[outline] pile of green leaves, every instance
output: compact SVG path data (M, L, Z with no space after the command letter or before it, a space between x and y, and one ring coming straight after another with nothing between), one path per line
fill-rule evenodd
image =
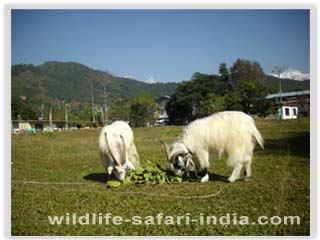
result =
M163 170L156 165L148 161L146 166L144 168L140 166L136 167L136 169L128 174L122 184L120 181L114 180L110 180L107 182L107 186L110 187L120 187L121 185L138 184L149 184L153 185L160 184L164 184L179 183L183 181L182 177L180 177L171 172Z

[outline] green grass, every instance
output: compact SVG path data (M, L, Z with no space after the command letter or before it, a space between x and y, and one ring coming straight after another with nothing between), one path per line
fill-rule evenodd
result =
M85 130L70 132L43 133L34 135L12 136L12 186L11 190L12 208L12 235L181 235L310 235L310 186L309 119L284 121L258 121L257 125L266 141L265 150L256 147L252 168L253 176L250 181L240 181L230 184L220 180L231 174L232 169L226 166L223 159L210 163L211 180L207 183L185 183L168 185L144 186L130 186L107 190L104 180L104 170L100 162L98 151L98 140L99 130ZM81 215L88 213L110 213L127 218L138 215L143 217L160 213L173 216L189 214L196 217L200 214L221 216L231 213L249 216L251 220L256 220L258 216L300 216L301 224L292 226L283 224L277 225L202 225L196 224L175 226L169 225L143 225L137 226L127 223L120 225L50 225L47 215L62 215L74 213ZM166 167L166 159L163 148L159 142L158 136L171 144L183 128L172 126L155 128L142 128L134 129L135 141L143 165L148 160ZM16 181L63 182L80 182L84 185L50 185L24 184ZM178 199L173 196L206 195L216 193L219 189L223 189L216 197L205 199ZM124 191L171 195L168 197L164 196L125 194Z

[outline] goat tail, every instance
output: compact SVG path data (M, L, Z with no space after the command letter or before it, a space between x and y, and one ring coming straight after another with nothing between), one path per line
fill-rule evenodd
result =
M252 134L258 143L261 147L263 150L264 148L264 142L263 138L261 134L255 126Z

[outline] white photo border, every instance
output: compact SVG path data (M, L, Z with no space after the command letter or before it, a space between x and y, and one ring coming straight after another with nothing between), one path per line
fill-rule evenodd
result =
M319 216L319 207L316 207L316 199L319 199L319 192L316 191L316 185L319 185L319 177L315 176L319 169L320 163L316 164L316 157L319 161L319 146L315 139L319 136L319 129L316 125L316 121L320 119L319 112L316 107L320 105L316 93L320 93L320 84L316 83L319 72L319 65L318 61L319 55L319 46L316 46L316 39L319 39L319 31L316 31L316 26L319 26L319 8L320 4L317 0L297 1L281 0L259 1L259 4L253 0L242 1L220 0L213 2L209 0L187 0L183 1L179 0L156 0L151 3L146 0L138 1L108 0L110 1L98 0L91 1L85 0L80 0L76 1L70 0L50 0L45 2L40 0L26 1L28 0L5 0L0 3L1 7L1 48L2 56L0 60L0 73L2 77L0 83L1 95L1 105L0 130L1 134L0 145L0 151L2 155L1 168L2 177L0 195L0 210L1 214L0 223L0 234L1 239L20 239L23 237L11 237L11 130L11 67L11 9L236 9L310 9L310 89L311 93L310 100L311 105L310 120L310 210L310 234L311 238L317 238L320 234L316 230L316 216ZM193 239L199 237L151 237L149 236L144 239L154 238L163 239L173 238L171 239ZM75 238L79 239L96 238L98 237L54 237L50 236L50 238L69 239ZM110 236L112 237L99 237L97 238L118 239L121 237ZM220 238L223 236L208 236L207 238ZM128 239L137 238L144 238L142 237L133 237L129 236ZM49 237L39 237L39 239L48 239ZM271 236L266 238L273 238L277 239L280 238ZM233 239L236 237L224 237ZM283 238L294 238L284 236ZM318 230L320 226L317 222ZM249 237L255 239L258 237Z

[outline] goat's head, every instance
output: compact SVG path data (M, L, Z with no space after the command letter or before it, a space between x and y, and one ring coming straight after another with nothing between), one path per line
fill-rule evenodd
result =
M120 136L122 143L119 149L120 149L121 153L120 155L120 159L115 157L114 153L113 155L113 150L111 149L107 139L107 135L105 133L105 137L109 152L113 161L113 166L108 168L108 174L110 175L113 173L118 180L123 181L124 181L126 173L126 161L127 157L126 152L126 144L124 139L122 135L120 135Z
M171 147L168 146L164 141L160 139L161 143L164 145L170 170L175 171L177 175L182 176L185 170L188 169L192 156L190 152L184 144L176 142L171 145Z

